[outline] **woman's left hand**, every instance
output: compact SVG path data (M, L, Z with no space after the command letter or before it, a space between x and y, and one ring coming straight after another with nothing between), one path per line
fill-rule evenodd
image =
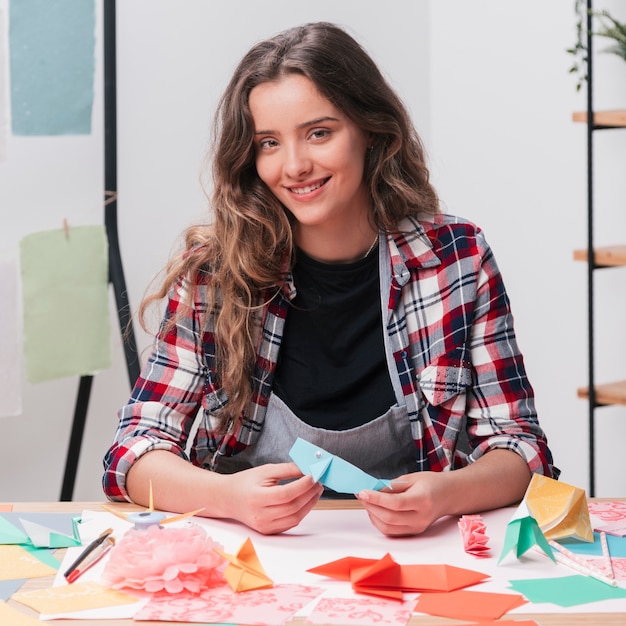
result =
M392 481L392 488L381 491L362 490L357 496L367 511L373 525L386 536L404 536L422 533L439 518L448 515L462 515L480 512L514 504L522 499L531 477L529 469L524 459L513 451L502 449L493 449L469 465L453 471L439 472L424 471L406 474Z
M432 523L441 516L437 506L437 493L443 477L441 473L427 472L417 472L401 476L392 482L392 490L376 491L365 490L359 493L357 497L367 511L372 524L386 536L402 536L419 534L426 530Z

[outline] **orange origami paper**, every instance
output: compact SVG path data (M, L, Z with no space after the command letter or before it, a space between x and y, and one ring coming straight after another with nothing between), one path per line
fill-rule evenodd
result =
M584 490L538 474L534 474L524 497L530 512L537 522L547 539L552 540L571 538L593 543L593 532L586 497Z
M241 546L236 555L227 554L215 549L215 551L230 562L224 571L224 575L231 588L236 592L240 592L252 590L269 588L273 587L273 582L266 574L260 562L250 539L248 538Z
M347 557L307 570L309 572L351 582L353 588L356 592L396 599L402 599L402 592L451 591L476 584L489 577L486 574L445 564L420 564L400 565L387 553L382 559L368 559L356 557Z
M493 621L515 608L524 605L527 601L521 594L508 594L460 590L456 590L448 593L424 593L419 596L414 611L435 616L466 620L482 620Z

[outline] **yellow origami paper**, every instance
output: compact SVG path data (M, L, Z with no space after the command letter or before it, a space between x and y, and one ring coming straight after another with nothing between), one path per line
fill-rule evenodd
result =
M0 624L4 624L14 626L41 626L41 622L36 618L21 612L2 601L0 601Z
M11 580L25 578L34 578L50 576L56 574L56 570L33 556L19 545L0 545L0 580Z
M48 614L62 613L132 604L137 602L137 598L95 583L77 583L70 585L64 585L42 589L14 593L12 599L41 613Z
M593 543L594 539L585 492L580 488L534 473L526 493L525 500L529 510L548 540L554 540L570 538Z
M235 592L241 592L256 589L263 589L273 587L273 582L266 574L260 562L250 539L248 538L241 546L236 555L229 555L218 550L214 550L230 562L224 571L224 575L228 583Z

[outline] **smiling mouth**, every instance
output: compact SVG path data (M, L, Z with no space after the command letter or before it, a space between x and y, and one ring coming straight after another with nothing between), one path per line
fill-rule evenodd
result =
M302 187L288 187L289 191L297 195L303 195L309 193L318 189L324 185L328 182L329 178L327 178L315 184Z

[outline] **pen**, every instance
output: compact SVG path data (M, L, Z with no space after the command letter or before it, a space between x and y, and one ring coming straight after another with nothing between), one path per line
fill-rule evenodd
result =
M111 535L113 529L107 529L88 545L85 549L70 566L66 571L64 575L68 583L74 582L78 577L93 565L115 544L115 540Z

